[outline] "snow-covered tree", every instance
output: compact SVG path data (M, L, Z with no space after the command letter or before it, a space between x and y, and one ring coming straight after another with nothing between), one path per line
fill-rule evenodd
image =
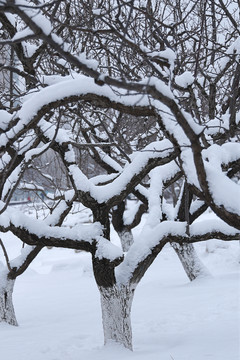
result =
M192 251L191 244L213 238L228 240L239 238L240 220L238 172L240 163L239 126L239 111L240 49L238 3L232 0L231 4L221 1L132 1L128 2L111 0L101 1L1 1L0 3L0 20L7 39L1 41L1 46L11 46L16 60L10 70L19 76L18 99L16 106L7 96L0 114L1 186L0 232L10 231L25 243L36 248L47 246L76 248L91 253L94 276L100 292L105 343L115 340L131 350L132 342L130 314L135 288L165 244L171 243L180 256ZM64 185L46 220L31 219L25 214L10 210L8 204L24 175L35 159L51 149L63 167ZM110 212L115 212L132 192L147 206L149 212L140 236L124 250L112 244L110 233ZM121 119L122 114L142 121L153 121L148 129L155 128L155 139L146 136L127 157L121 156L127 150L120 144L114 144L110 137L102 139L103 127L111 134L114 119ZM94 224L65 228L61 226L75 202L80 202L92 211ZM79 148L90 150L105 170L100 176L90 178L84 173L79 160ZM184 179L176 206L163 200L164 187L180 178ZM217 216L215 221L195 221L208 206ZM34 187L39 185L37 178Z

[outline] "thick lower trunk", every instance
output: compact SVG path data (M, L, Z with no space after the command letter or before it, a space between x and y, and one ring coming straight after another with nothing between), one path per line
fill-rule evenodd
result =
M193 244L186 244L180 245L176 243L172 243L172 246L176 252L190 281L191 281L197 278L197 277L208 276L210 275L207 269L201 261L198 256L195 249L194 248Z
M15 314L12 298L13 289L15 280L10 280L8 279L4 281L4 283L0 285L0 322L5 322L11 325L15 325L16 326L18 325Z
M103 323L104 337L104 344L107 344L111 342L115 342L122 345L128 349L132 350L132 339L131 318L130 316L131 312L131 308L134 292L134 288L127 286L119 286L115 285L107 288L99 287L100 292L101 296L101 302Z
M133 241L133 236L131 230L125 229L121 230L123 231L118 231L118 233L121 243L123 251L123 252L127 252L132 244L133 244L134 240Z

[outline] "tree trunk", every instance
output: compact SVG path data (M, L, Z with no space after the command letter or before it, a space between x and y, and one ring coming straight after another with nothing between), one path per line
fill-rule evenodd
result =
M5 322L11 325L17 326L18 324L16 318L13 304L12 299L13 288L14 286L15 280L10 279L6 279L1 285L0 283L0 322Z
M106 239L110 239L110 228L109 213L109 209L105 206L101 204L100 206L99 204L92 208L93 216L93 222L100 222L103 227L103 235Z
M127 202L123 201L121 203L116 206L112 209L112 224L115 230L118 234L120 239L123 251L123 252L127 252L132 244L133 244L133 236L130 228L124 224L123 218L124 210L125 212L126 203Z
M172 246L176 252L190 281L191 281L201 276L209 276L210 274L206 267L204 265L199 258L194 248L193 244L186 244L180 245L176 243L171 243Z
M127 252L132 244L133 244L134 240L133 239L133 235L131 231L126 228L124 230L124 227L122 231L118 231L118 233L121 243L123 251L123 252Z
M102 317L103 321L104 339L104 345L108 344L112 342L115 342L122 345L126 348L132 350L132 338L131 319L130 315L132 302L134 293L134 287L125 286L121 285L122 286L113 285L115 286L104 288L106 287L99 287L101 297Z

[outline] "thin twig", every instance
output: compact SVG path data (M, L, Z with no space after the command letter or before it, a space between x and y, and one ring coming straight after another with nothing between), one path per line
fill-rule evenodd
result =
M0 239L0 244L2 248L6 262L9 272L10 271L13 269L11 268L9 258L5 247L1 238Z

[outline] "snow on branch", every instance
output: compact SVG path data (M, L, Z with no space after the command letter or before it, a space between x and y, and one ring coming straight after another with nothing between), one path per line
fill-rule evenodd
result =
M240 219L240 201L239 203L240 195L240 186L227 177L222 171L217 171L217 169L209 164L205 163L205 168L209 189L215 205L219 207L222 207L228 211L239 216Z
M42 249L44 247L40 245L34 246L32 246L26 245L25 247L21 249L21 254L15 258L10 261L10 265L11 269L9 269L10 273L14 273L15 278L16 277L22 274L27 268L34 259Z
M40 191L45 192L45 191L44 187L41 186L32 182L29 182L23 181L18 185L18 189L26 191Z
M162 199L163 183L161 173L161 167L156 167L156 168L152 170L149 174L150 178L150 184L148 201L148 205L149 211L147 219L147 225L151 226L152 227L156 226L161 220L162 218L162 205L161 203Z
M100 260L105 259L109 260L110 262L114 262L115 260L120 259L123 257L123 253L121 249L120 248L109 241L103 238L97 238L96 241L96 251L94 256Z
M66 130L62 129L55 138L53 146L61 155L62 159L66 166L75 188L81 193L81 197L85 196L88 192L88 199L90 195L93 202L99 204L106 203L106 205L111 204L110 208L115 204L111 202L119 202L121 197L124 198L139 182L151 169L157 165L171 164L169 168L164 168L163 173L163 179L171 177L173 172L176 172L176 166L174 166L172 161L178 155L178 151L173 147L171 142L166 139L150 143L149 145L142 150L134 154L131 163L127 164L121 171L121 173L109 183L97 186L84 174L76 163L75 154L71 145L69 145L69 136ZM55 132L54 126L50 127L46 121L42 120L40 123L41 130L50 140ZM118 167L119 171L122 168ZM54 145L56 142L57 146Z
M77 225L72 228L53 226L47 225L44 221L33 219L22 213L15 210L14 212L6 211L0 216L0 231L5 232L10 231L28 245L35 245L50 246L70 248L93 252L94 239L102 235L102 226L98 223L83 225Z
M158 164L165 164L171 161L177 154L170 141L166 140L163 140L158 142L154 142L148 145L143 151L139 151L134 157L131 162L124 167L120 175L110 183L102 186L96 186L86 178L75 164L70 166L70 171L74 179L77 189L81 191L87 192L99 203L110 202L115 196L119 196L123 192L132 192L127 190L129 187L134 188L139 183L139 179L144 177L152 167Z
M72 228L66 227L51 226L47 225L45 221L35 220L17 211L12 214L5 211L4 215L1 215L0 222L0 231L5 232L10 231L25 243L29 245L25 248L19 256L11 261L7 258L10 270L16 267L15 271L23 271L24 268L32 258L36 256L41 249L45 246L51 246L77 249L90 252L93 254L95 259L102 260L106 260L117 265L123 258L123 254L121 249L101 236L102 232L102 226L98 223L83 225L76 225Z
M189 236L187 233L188 226L186 222L166 221L162 222L154 227L147 225L145 225L142 231L126 255L124 260L116 269L116 276L118 284L126 283L130 280L134 283L139 282L147 269L168 241L181 244L186 243L191 243L213 239L218 239L227 241L240 239L240 233L239 231L220 220L210 221L205 220L189 226Z
M240 205L239 201L240 197L240 186L229 178L226 173L222 170L223 165L227 165L240 159L240 143L228 143L221 145L214 144L207 149L203 151L204 163L206 177L211 195L213 199L215 204L219 207L223 206L227 210L240 216Z
M193 243L194 242L204 241L210 239L216 238L217 239L228 241L235 240L239 240L240 238L240 232L236 229L234 227L230 226L220 219L216 219L216 220L211 219L211 220L198 221L190 225L190 235L189 242Z
M52 26L50 21L43 15L40 8L36 7L35 3L31 1L19 0L21 1L15 0L17 1L13 1L14 5L21 11L26 14L27 17L34 22L39 29L46 35L50 34L52 30ZM27 30L30 31L30 30L31 29Z
M115 109L138 116L150 115L154 115L153 109L149 106L149 102L147 97L140 94L131 94L124 92L116 94L108 85L102 86L97 85L94 81L95 80L83 75L77 75L74 79L55 84L41 90L28 98L28 100L24 102L20 110L13 116L5 117L9 125L11 119L14 120L15 125L6 129L5 120L2 123L6 130L5 132L0 135L0 150L4 150L10 142L12 143L29 130L34 127L43 116L46 113L57 107L66 103L74 102L82 100L91 103L96 106Z
M165 221L154 227L148 226L144 226L144 227L141 233L130 248L123 261L116 270L116 276L119 283L126 283L133 277L135 272L141 271L142 276L143 276L147 268L142 267L142 270L140 269L143 265L144 261L149 262L145 259L155 258L164 245L168 242L168 237L172 236L181 237L187 236L185 232L186 227L186 223L177 222L171 221ZM147 267L151 265L149 264Z
M20 163L19 165L13 166L9 176L5 179L5 182L3 186L2 193L2 199L8 203L11 196L18 185L27 167L31 162L33 159L43 154L49 147L49 143L42 146L38 147L37 146L41 139L37 139L34 145L36 146L36 147L29 150L25 148L25 154L24 156L24 151L20 151L22 152L22 156L18 156L19 160L22 158L23 159ZM5 172L7 168L8 167L5 167ZM11 168L11 163L10 166Z

